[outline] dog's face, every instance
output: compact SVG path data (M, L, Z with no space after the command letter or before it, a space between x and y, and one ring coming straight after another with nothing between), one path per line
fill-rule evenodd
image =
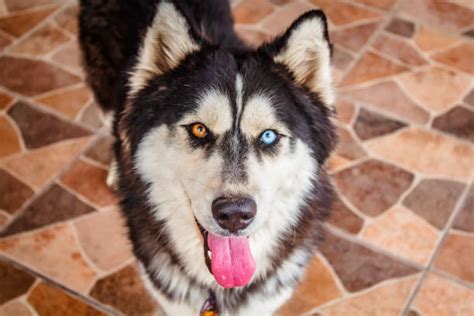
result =
M292 229L299 217L299 212L317 184L318 172L332 147L334 134L329 115L333 100L329 69L329 45L324 17L319 13L308 14L299 19L282 37L252 52L238 53L207 44L193 32L184 16L170 3L165 2L159 8L153 25L148 32L134 71L130 78L129 102L119 124L122 147L130 151L135 169L148 187L147 198L153 206L155 219L167 222L167 231L182 260L190 264L189 270L195 274L205 261L219 284L225 287L241 286L248 283L255 270L263 274L265 269L264 264L272 252L272 245L285 230Z

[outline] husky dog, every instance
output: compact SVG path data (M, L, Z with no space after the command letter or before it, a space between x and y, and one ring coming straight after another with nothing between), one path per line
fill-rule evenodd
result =
M328 213L331 197L331 188L323 166L335 143L334 127L331 122L334 100L330 68L331 46L329 42L325 15L320 11L309 11L295 21L284 34L256 49L247 48L235 34L229 2L220 0L81 0L80 39L88 81L103 111L114 114L115 160L111 169L135 254L140 264L147 287L169 315L198 315L204 304L221 314L258 315L272 314L289 298L302 275L321 234L321 222Z

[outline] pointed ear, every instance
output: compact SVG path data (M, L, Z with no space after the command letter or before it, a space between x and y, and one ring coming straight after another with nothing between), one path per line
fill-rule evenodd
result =
M190 22L182 11L177 7L175 3L169 0L164 0L159 2L152 24L148 27L140 49L129 82L131 89L130 93L134 94L146 85L147 82L153 77L161 74L174 68L189 54L199 50L202 46L203 41L193 29Z
M322 101L327 107L332 108L335 100L332 82L330 65L331 51L331 46L329 41L326 18L323 12L319 10L314 10L306 13L299 17L287 30L283 35L275 39L272 43L266 44L260 48L264 50L273 57L274 62L282 64L291 72L296 83L319 95Z

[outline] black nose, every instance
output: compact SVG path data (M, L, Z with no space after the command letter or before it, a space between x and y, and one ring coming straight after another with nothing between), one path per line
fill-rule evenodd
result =
M254 200L250 198L240 198L222 197L213 201L212 206L212 210L213 216L221 227L228 230L233 233L245 228L252 222L256 214L256 204Z

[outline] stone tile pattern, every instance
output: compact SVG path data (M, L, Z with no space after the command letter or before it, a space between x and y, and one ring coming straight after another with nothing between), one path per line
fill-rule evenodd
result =
M323 8L328 16L330 36L334 44L333 69L339 97L336 103L339 144L328 165L336 190L333 212L328 221L324 240L316 256L311 262L302 283L277 315L400 315L410 298L413 303L404 310L409 315L466 315L474 312L474 274L472 262L474 225L474 164L474 119L473 54L474 6L469 1L405 0L366 0L344 1L318 0L232 0L237 33L253 48L281 33L299 15L313 8ZM160 309L147 293L138 275L115 196L104 184L108 165L112 158L113 138L101 130L100 112L83 80L77 40L77 4L73 1L45 0L0 0L0 285L0 315L95 315L114 314L151 315ZM421 273L432 258L434 266L422 279Z

